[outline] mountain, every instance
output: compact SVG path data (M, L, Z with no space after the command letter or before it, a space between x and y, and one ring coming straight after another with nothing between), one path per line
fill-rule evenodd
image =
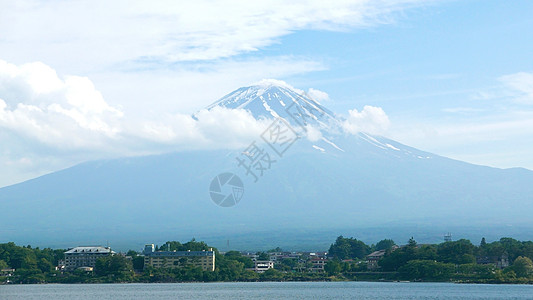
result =
M272 80L264 80L256 85L248 87L241 88L229 94L207 107L208 110L218 106L233 109L244 109L250 111L256 119L263 118L282 118L288 121L294 125L310 125L325 129L338 126L340 118L311 98L302 91L297 90L287 85L283 82Z
M204 239L221 248L283 247L290 249L325 247L339 234L363 236L368 243L391 237L403 241L416 234L432 242L449 230L464 237L495 234L522 234L533 229L530 213L533 209L533 172L525 169L499 169L465 163L415 149L389 139L364 133L349 135L342 132L343 120L302 92L274 81L236 90L208 107L240 108L249 110L256 118L273 119L272 126L243 149L192 151L150 156L88 162L12 186L0 189L1 218L0 223L0 242L11 241L62 247L112 242L114 246L138 249L145 243L191 238ZM218 202L241 200L234 206L224 208L211 201L214 194ZM261 154L258 165L247 170L246 163L257 154ZM215 176L230 172L241 180L242 186L226 176Z

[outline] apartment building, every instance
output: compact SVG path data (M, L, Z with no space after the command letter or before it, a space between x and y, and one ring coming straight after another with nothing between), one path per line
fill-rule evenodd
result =
M205 271L215 271L215 253L210 247L209 251L155 251L155 248L153 244L147 244L143 252L144 256L144 267L150 266L156 268L177 268L184 267L188 265L192 265L201 268Z

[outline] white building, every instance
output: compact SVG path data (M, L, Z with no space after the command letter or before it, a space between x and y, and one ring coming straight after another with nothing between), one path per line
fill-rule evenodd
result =
M64 262L65 266L65 270L70 271L75 270L79 268L86 267L95 267L96 261L99 258L115 254L109 247L93 246L81 246L69 250L65 252L65 257Z
M254 262L254 271L258 273L262 273L269 269L273 269L274 267L274 262L272 261L260 261L258 260Z

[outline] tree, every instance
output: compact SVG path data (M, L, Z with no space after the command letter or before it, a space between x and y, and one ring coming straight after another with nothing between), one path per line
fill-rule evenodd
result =
M41 283L45 281L45 277L40 270L36 269L20 269L15 272L15 275L19 277L21 282L24 283L30 284Z
M228 251L224 256L226 259L231 260L235 260L240 262L244 264L245 268L253 268L254 266L254 264L252 260L248 257L243 256L240 252L236 251Z
M134 269L137 270L143 270L144 268L144 257L142 256L136 256L132 258L132 264Z
M258 255L257 260L263 260L261 261L270 260L270 255L267 253L263 252L259 252L257 253Z
M508 255L510 260L514 260L519 256L521 256L523 244L519 241L512 238L501 238L499 242L503 247Z
M227 259L221 255L216 257L217 265L216 270L217 280L222 281L234 281L238 279L242 275L245 270L244 264L236 260Z
M422 260L412 260L405 265L399 268L399 271L402 276L407 279L446 279L450 277L454 271L454 265L434 261Z
M238 251L237 251L231 250L233 251L229 251L224 254L224 256L228 258L233 257L240 257L243 255Z
M268 280L270 281L275 280L279 280L283 279L283 275L280 271L273 269L269 269L259 275L260 279L263 280Z
M183 244L177 241L167 241L166 243L159 247L159 251L189 251L187 250L194 251L208 251L210 247L204 242L197 242L194 238L190 241Z
M267 253L278 252L282 252L282 249L280 247L276 247L276 248L268 250Z
M381 267L383 271L397 271L400 267L404 265L411 260L414 260L416 257L416 253L417 249L406 246L390 253L378 261L379 266Z
M425 245L418 247L416 242L412 237L407 246L398 249L392 252L388 251L383 259L381 259L378 263L381 267L383 271L396 271L410 261L415 260L436 260L438 256L436 248L434 245Z
M327 261L324 267L324 269L330 276L335 275L341 272L342 268L342 265L336 260L331 260Z
M51 272L54 266L53 266L51 262L50 262L46 259L45 258L41 258L37 263L37 267L44 273L46 273Z
M127 257L131 257L132 265L134 270L143 270L144 266L144 256L139 256L137 251L131 250L129 250L126 254Z
M512 266L512 270L515 272L518 277L527 277L533 274L533 264L532 260L527 257L525 257L519 256L514 262Z
M475 263L475 257L473 256L475 247L470 241L465 239L460 240L456 241L445 242L438 245L437 250L438 257L440 261L447 263L464 264L471 263Z
M110 255L97 259L94 270L97 275L102 276L106 276L110 275L113 276L119 280L126 280L130 279L133 275L133 269L132 264L130 260L121 255Z
M33 253L29 253L25 256L24 257L21 266L21 268L28 269L37 269L37 261L35 256Z
M280 264L287 266L289 270L291 270L297 267L298 261L297 259L285 258L280 261ZM276 268L278 268L277 266Z
M0 259L0 270L3 269L7 269L9 267L5 261Z
M417 250L416 254L416 258L420 260L437 260L437 256L438 258L436 247L433 245L423 245Z
M497 269L495 265L491 264L483 265L475 263L471 263L469 264L463 264L458 266L458 273L463 274L469 275L476 274L482 277L483 278L494 278L496 275L496 271L500 271L501 270Z
M328 254L333 257L341 260L348 259L361 259L370 253L370 247L363 242L358 240L354 238L344 238L343 236L339 236L336 240L335 243L330 246Z
M376 251L383 250L390 250L395 244L395 242L391 239L384 239L380 241L375 245L375 249Z
M521 256L526 256L533 260L533 242L531 241L526 241L522 242L522 251Z

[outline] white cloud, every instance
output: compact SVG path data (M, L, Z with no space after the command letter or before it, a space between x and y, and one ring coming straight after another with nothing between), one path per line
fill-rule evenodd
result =
M310 88L309 88L307 92L307 95L312 99L318 102L319 103L327 102L330 101L329 95L325 92L316 89Z
M307 137L309 141L314 142L321 140L323 138L322 133L322 132L317 128L313 126L310 125L306 126L306 137Z
M0 1L0 58L18 64L40 60L63 74L75 74L89 77L114 107L120 107L124 112L157 113L157 106L171 112L192 112L206 105L223 94L243 85L264 78L281 78L326 69L327 65L315 57L298 57L287 55L253 54L267 46L279 43L281 38L299 30L314 29L336 31L393 23L395 16L410 7L427 5L428 1L414 0L370 1L366 0L342 0L325 2L317 0L288 2L279 0L255 1L149 1L52 1L23 0L19 1ZM158 103L148 105L146 99Z
M110 73L92 75L91 78L110 102L122 106L126 112L145 115L154 111L156 115L162 111L169 112L188 112L192 113L210 104L222 96L240 87L249 85L264 78L279 78L327 69L324 64L304 57L280 56L258 59L254 58L234 60L224 60L211 63L200 63L189 66L184 65L174 66L174 69L159 70L153 70L145 72L123 72L117 71Z
M210 110L202 109L193 116L184 114L164 115L159 121L146 121L142 122L138 125L132 124L130 132L135 133L144 145L145 149L154 149L155 152L161 152L169 148L160 145L168 146L172 149L191 149L236 148L244 146L252 140L258 137L268 126L273 121L268 119L256 120L248 111L240 109L229 109L222 107L215 107Z
M54 70L41 63L33 63L17 66L0 60L0 127L15 132L20 135L36 140L50 147L74 148L81 147L89 147L102 144L104 139L112 137L121 131L117 124L122 116L121 112L107 104L88 78L73 76L68 76L63 79L59 78Z
M352 134L356 134L362 132L373 134L383 134L390 127L390 122L388 117L381 107L377 107L365 105L363 109L360 113L357 109L349 110L349 115L347 119L343 122L343 129L347 132Z
M195 116L177 113L160 113L154 118L140 118L126 114L120 109L109 105L91 81L87 77L67 76L61 77L51 68L41 63L33 63L17 66L0 60L0 146L0 166L4 164L4 169L12 169L16 167L33 175L40 170L48 171L86 160L120 156L159 153L184 149L194 149L233 148L242 147L261 134L270 124L271 120L256 120L247 110L234 110L218 107L211 110L200 110ZM49 162L49 169L43 168L43 161ZM46 81L51 85L41 85Z
M123 112L117 108L110 106L88 78L73 76L67 76L62 80L53 69L41 63L35 63L18 66L0 61L0 97L0 128L11 131L50 148L61 149L65 148L86 150L105 151L113 149L118 152L123 151L118 144L131 142L146 143L146 149L152 149L151 143L172 145L178 147L192 144L196 147L207 146L211 147L218 146L230 147L241 144L259 135L268 125L268 120L257 120L246 110L233 110L217 107L209 111L201 110L195 115L165 113L158 115L157 120L137 120L126 118ZM53 82L52 86L41 87L40 82ZM138 144L137 149L144 148Z
M267 88L274 85L274 86L278 86L283 87L287 89L293 90L299 94L305 93L303 92L305 91L296 88L284 81L275 79L263 79L259 81L254 83L253 85L256 85L261 86Z
M9 12L1 15L0 34L6 42L24 44L31 40L34 47L23 50L26 54L41 51L43 55L61 53L63 59L70 61L80 57L76 64L90 69L93 62L98 61L108 64L121 61L166 62L211 60L230 57L243 53L252 52L277 42L280 37L301 29L344 30L394 22L394 14L414 5L427 5L427 1L413 0L370 1L366 0L308 1L294 1L290 2L278 0L256 1L215 1L201 0L184 2L168 1L77 1L73 2L49 1L29 1L1 2L0 11Z
M462 102L468 105L442 109L443 112L456 114L452 118L448 116L442 117L431 115L431 119L424 119L419 116L410 115L403 120L395 119L395 126L387 133L390 137L414 147L436 153L444 156L479 164L500 167L525 167L533 169L533 165L521 156L513 155L515 153L526 153L533 148L533 112L530 106L533 102L533 72L519 72L494 78L499 84L479 90L468 91L475 96L469 100L476 101Z
M478 164L504 168L513 167L524 167L533 169L533 165L523 163L522 157L533 149L533 112L509 112L507 113L496 113L490 116L481 116L451 123L449 121L437 120L431 123L427 122L405 122L395 121L395 125L388 133L390 137L407 145L448 157ZM522 156L514 156L513 153L521 153Z
M499 80L506 85L509 90L510 95L515 102L525 104L533 104L533 73L521 72L511 74L499 77Z

